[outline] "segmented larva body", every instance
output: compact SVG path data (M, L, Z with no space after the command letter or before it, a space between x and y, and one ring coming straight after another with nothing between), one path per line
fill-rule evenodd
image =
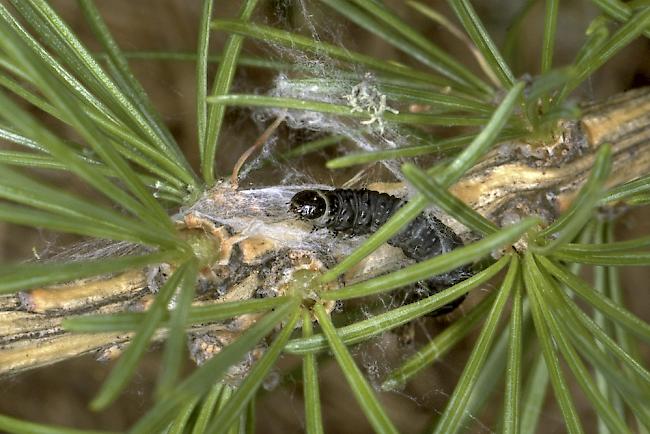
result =
M389 219L407 201L388 194L365 189L354 190L348 189L335 189L333 190L304 190L293 196L290 205L290 211L296 214L302 219L308 220L316 227L326 228L336 233L340 232L355 235L361 235L373 233ZM463 245L459 237L448 227L434 217L421 214L387 242L391 245L400 248L405 256L416 261L421 261L452 250ZM407 301L413 301L434 294L471 276L471 269L466 265L434 277L421 284L424 288L412 297L407 297ZM464 295L431 313L437 315L449 313L462 303Z

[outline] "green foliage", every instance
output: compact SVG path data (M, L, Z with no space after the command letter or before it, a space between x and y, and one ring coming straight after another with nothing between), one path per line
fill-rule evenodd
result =
M498 273L506 264L508 258L503 258L494 264L473 276L449 288L445 291L431 296L417 302L406 305L372 317L366 320L356 322L347 326L339 327L337 332L345 344L352 344L364 341L371 337L409 322L441 307L479 285L488 281ZM309 338L292 340L287 344L286 351L290 353L303 354L307 352L322 350L327 348L325 337L317 334ZM324 299L329 292L321 294ZM350 294L352 296L359 295L359 292Z
M306 431L310 433L319 434L324 432L323 429L320 400L320 396L317 369L317 362L315 352L308 352L304 355L302 364L305 402L305 407ZM313 334L313 326L310 312L304 311L301 326L304 339L309 340Z
M625 308L617 266L650 265L650 236L616 242L612 235L613 222L594 224L597 207L615 202L648 203L650 176L605 189L612 162L610 146L601 146L589 177L570 209L544 229L534 216L502 228L470 208L447 190L500 141L516 138L536 143L552 136L558 119L576 114L567 99L575 89L637 36L650 36L650 6L635 8L616 0L593 0L605 15L595 18L575 59L568 67L553 67L560 1L546 0L540 74L527 85L516 78L508 60L530 2L525 6L502 48L495 43L468 0L448 1L466 34L438 12L418 2L408 2L417 12L443 26L468 45L484 76L479 76L382 4L371 0L322 0L330 12L339 14L402 52L419 67L366 55L298 33L259 24L253 18L257 0L243 0L238 19L213 18L213 0L204 0L198 31L198 52L122 52L91 0L79 0L87 22L104 53L92 54L45 0L11 0L14 10L0 4L0 138L23 149L0 151L0 221L142 245L148 254L75 262L30 263L0 267L0 294L166 262L176 267L145 314L133 312L67 319L63 325L73 332L136 332L91 406L98 411L117 399L157 331L165 330L168 336L153 407L132 427L131 432L255 432L255 395L282 353L301 355L307 432L323 433L316 354L330 349L364 415L377 432L398 432L350 352L349 347L423 316L496 277L508 265L508 270L496 289L383 379L382 391L398 389L437 361L482 323L481 330L461 376L442 413L432 420L431 432L459 432L495 393L505 386L500 426L505 433L536 432L549 381L569 433L584 431L569 384L574 379L592 405L603 432L632 432L626 420L632 414L640 432L649 425L650 375L639 354L639 342L650 343L650 326ZM294 64L240 54L246 38L332 59L332 67L353 86L361 70L374 72L378 86L389 101L431 106L423 113L385 111L380 120L422 139L424 144L387 150L347 154L328 161L329 169L414 156L435 156L444 158L425 170L411 164L402 165L403 176L418 192L363 244L320 277L309 290L318 297L301 300L299 295L224 303L216 306L191 306L199 265L191 245L180 237L164 206L192 203L222 175L215 172L215 160L228 150L220 139L227 107L267 107L324 113L354 123L367 116L346 105L312 99L229 93L239 67L249 66L296 73L302 83L334 88L327 78L314 77ZM398 232L432 203L484 238L456 250L387 274L326 292L321 284L334 281ZM129 58L196 62L198 148L201 159L201 176L196 175L130 70ZM479 260L486 266L472 277L427 298L358 321L335 326L325 308L325 303L387 292ZM185 331L188 325L226 320L247 313L264 313L254 326L183 380L179 378L185 354ZM79 177L114 206L108 207L49 186L32 173L28 176L11 167L67 171ZM229 369L279 328L267 350L237 387L223 381ZM0 429L9 432L87 432L41 426L0 415ZM306 143L281 155L288 160L343 142L344 136L331 135ZM432 138L422 126L467 127L465 132L443 139ZM223 53L211 56L209 42L213 30L229 34ZM597 265L595 289L578 276L576 264ZM75 131L76 142L63 137L33 111ZM220 63L208 92L208 63ZM302 325L302 337L291 337L297 323ZM590 308L586 311L573 300L574 293ZM621 23L615 30L608 16ZM313 317L321 328L313 331ZM167 309L173 296L176 308Z
M214 172L214 160L216 156L219 136L225 112L225 106L214 105L209 108L207 119L207 126L199 127L205 131L205 137L200 140L200 149L202 160L202 170L205 181L209 184L213 183L215 179ZM236 70L238 57L243 41L243 36L233 35L229 38L223 53L223 57L212 87L212 95L222 95L228 92ZM244 22L250 17L258 0L244 0L239 19ZM200 45L205 47L203 51L207 50L209 33L204 26L200 38ZM205 100L199 99L197 104L201 107L199 111L199 116L203 116ZM209 21L211 7L204 10L204 22ZM198 94L200 99L206 94L202 88ZM201 75L206 74L202 70ZM199 124L204 121L200 119Z
M396 433L398 432L386 414L376 397L372 388L368 383L343 342L340 338L329 317L322 305L316 305L314 311L317 319L327 339L331 349L349 384L351 389L363 411L377 433Z
M178 286L184 281L194 281L196 277L196 270L191 274L192 269L190 263L184 263L179 269L174 272L161 289L152 305L147 311L137 330L134 338L130 343L123 355L119 358L116 368L112 370L107 380L103 383L102 388L91 404L91 408L98 410L103 409L115 400L134 372L138 362L162 319L168 303ZM169 344L173 343L172 339Z
M473 351L466 365L460 380L448 402L446 407L436 424L434 433L442 433L457 432L461 427L460 423L473 387L476 383L479 371L482 367L489 353L489 349L494 339L498 322L511 291L518 277L519 269L519 261L517 257L513 257L507 274L496 298L492 305L484 326Z

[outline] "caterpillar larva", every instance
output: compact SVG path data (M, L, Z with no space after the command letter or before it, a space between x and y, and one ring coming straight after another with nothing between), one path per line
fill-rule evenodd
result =
M336 233L341 232L353 235L360 235L373 233L389 219L407 201L387 194L365 189L354 190L348 189L335 189L333 190L303 190L292 197L290 204L290 211L298 215L300 219L309 220L315 227L326 228ZM452 250L463 245L459 237L448 227L434 217L421 214L387 242L391 245L400 248L405 256L416 261L421 261ZM462 266L451 271L433 277L421 283L421 290L406 298L411 302L432 295L473 275L469 266ZM431 313L435 316L448 313L462 303L466 295L464 295Z

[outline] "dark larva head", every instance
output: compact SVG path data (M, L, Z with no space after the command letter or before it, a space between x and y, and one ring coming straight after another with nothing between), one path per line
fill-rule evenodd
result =
M302 219L313 220L322 217L327 211L327 202L323 195L318 190L304 190L294 195L290 202L289 210L297 215Z

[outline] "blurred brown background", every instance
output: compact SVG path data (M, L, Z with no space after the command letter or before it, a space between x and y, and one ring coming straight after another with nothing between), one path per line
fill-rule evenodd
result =
M147 355L128 391L107 411L95 414L86 408L111 366L96 363L91 357L74 360L0 381L0 413L30 420L82 428L122 430L128 427L148 408L158 366L159 351L154 349ZM197 0L112 0L96 2L123 50L191 51L195 49L201 2ZM195 168L198 162L196 143L194 65L190 62L132 61L132 68ZM432 414L442 411L473 344L471 339L422 375L402 392L381 394L381 399L398 428L404 432L419 432L428 422ZM592 78L580 91L584 99L599 98L634 87L650 84L650 43L646 38L632 44ZM370 427L361 413L335 363L325 359L320 369L324 419L327 433L371 433ZM300 377L289 377L273 390L264 393L258 403L258 433L302 432L303 407ZM72 237L56 235L22 227L0 224L0 258L3 263L29 258L33 248L38 252L52 252L76 240ZM568 1L561 4L555 63L569 63L583 39L587 24L598 12L586 1ZM332 12L319 29L326 38L330 31L348 47L369 54L409 62L408 58ZM259 126L249 120L249 112L239 110L228 112L228 125L221 142L226 150L218 163L219 173L229 173L235 160L260 134ZM517 41L513 54L516 75L538 71L541 42L543 2L538 1L522 26L526 30ZM428 37L478 71L465 47L444 30L396 1L387 2ZM472 1L497 43L503 42L507 27L524 2L482 0ZM395 351L395 336L387 335L354 351L364 369L384 371L399 362L401 354ZM272 25L304 26L299 8L289 0L261 1L255 20ZM628 299L644 301L630 303L631 310L650 321L650 305L647 301L650 270L628 267L623 274ZM60 0L51 2L69 24L92 49L98 49L74 1ZM620 239L650 232L647 209L638 209L626 216L618 229ZM245 90L259 89L273 79L273 71L246 69L239 72L234 87ZM563 432L563 421L556 405L549 401L541 420L545 433ZM492 407L473 417L478 420L467 432L490 432L500 407ZM422 341L444 327L445 321L427 319L416 326L417 339ZM68 175L42 173L49 181L91 195L84 186L71 183ZM216 0L215 12L218 17L235 17L240 3ZM271 52L256 42L247 41L244 52L266 54ZM423 1L451 18L452 14L444 1ZM217 52L224 42L224 34L214 34L212 52ZM317 25L327 9L318 3L313 16ZM283 371L295 368L297 360L285 358L280 366ZM591 415L589 406L578 391L579 410ZM595 428L594 418L584 417L585 429Z

